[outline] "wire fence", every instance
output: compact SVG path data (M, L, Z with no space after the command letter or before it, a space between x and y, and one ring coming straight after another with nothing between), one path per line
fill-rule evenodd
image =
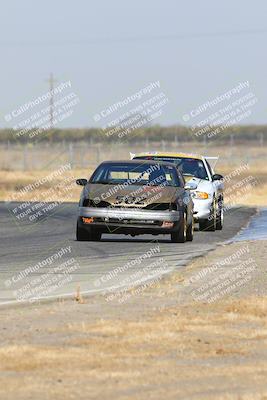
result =
M245 161L250 162L266 158L266 152L264 146L257 142L246 144L235 144L233 140L229 141L229 145L219 145L207 143L199 143L171 141L162 141L160 142L138 142L134 145L129 145L129 143L106 143L70 142L38 144L13 144L8 142L0 145L0 169L3 171L21 171L44 170L52 169L63 163L69 163L72 169L79 169L94 168L101 162L105 160L130 159L130 152L135 153L151 151L187 152L208 155L213 155L222 157L233 166Z

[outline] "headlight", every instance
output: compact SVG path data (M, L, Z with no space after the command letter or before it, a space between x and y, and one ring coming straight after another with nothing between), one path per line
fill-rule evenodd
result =
M91 201L87 198L83 198L82 202L82 206L84 207L88 207L92 204L90 204Z
M207 199L209 198L209 194L205 192L199 192L197 191L192 193L192 197L198 199Z

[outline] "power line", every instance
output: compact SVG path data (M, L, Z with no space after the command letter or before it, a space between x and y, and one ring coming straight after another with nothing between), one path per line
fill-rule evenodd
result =
M204 32L173 34L165 35L145 36L119 37L103 37L74 40L43 41L0 41L0 46L72 46L80 45L82 46L98 44L123 43L136 42L141 41L145 42L149 42L163 40L180 40L204 38L229 37L248 35L262 35L267 33L267 29L256 29L252 30L227 31L215 32Z

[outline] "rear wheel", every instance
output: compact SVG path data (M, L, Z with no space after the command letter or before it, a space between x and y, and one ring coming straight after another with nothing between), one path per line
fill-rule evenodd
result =
M179 222L179 226L178 231L174 232L171 233L171 241L175 243L182 243L186 242L187 236L187 230L186 215L187 214L183 213Z

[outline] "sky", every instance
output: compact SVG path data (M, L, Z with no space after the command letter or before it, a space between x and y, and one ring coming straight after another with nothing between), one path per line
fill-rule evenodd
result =
M136 0L132 1L122 0L79 0L73 1L53 0L12 0L1 3L0 43L1 51L1 66L0 127L12 127L13 121L6 121L5 116L29 101L47 92L49 88L47 80L52 71L57 81L55 85L70 81L72 91L80 98L72 114L60 123L58 127L80 127L103 126L104 120L96 121L94 116L114 104L143 89L153 82L160 82L160 90L168 100L156 122L165 125L191 123L184 120L183 116L204 103L234 88L241 82L249 82L249 89L258 100L250 115L242 123L263 124L267 123L266 111L267 105L266 75L267 0L226 0L222 1L206 0Z

